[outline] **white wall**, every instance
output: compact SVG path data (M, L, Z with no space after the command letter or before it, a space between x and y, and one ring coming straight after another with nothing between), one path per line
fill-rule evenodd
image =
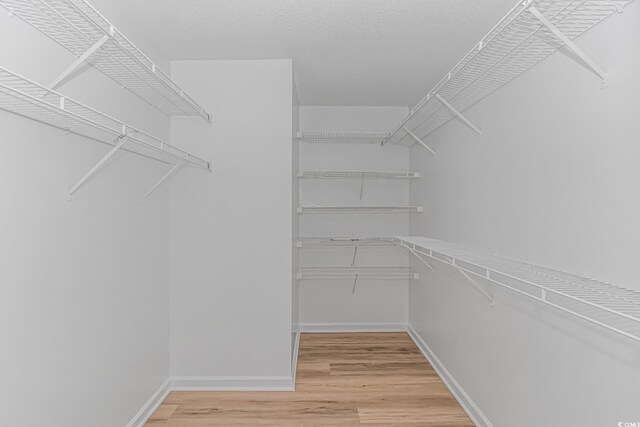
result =
M66 190L108 151L109 147L0 110L0 141L3 149L0 171L0 191L3 203L0 213L0 334L3 343L0 358L2 426L121 426L126 424L169 375L169 192L165 187L142 204L139 197L168 169L166 165L130 154L116 156L103 170L76 193L72 202L66 202ZM46 85L75 59L73 55L15 17L10 20L4 12L0 14L0 56L4 67ZM169 138L169 119L94 69L87 68L59 89L63 93L162 138ZM93 0L93 4L144 49L150 46L121 17L113 14L108 1ZM160 65L167 65L161 56L151 55Z
M407 299L407 281L361 280L352 294L352 280L306 280L300 283L300 315L302 324L322 324L328 326L362 324L406 324L408 312ZM409 168L408 150L404 147L355 144L326 144L300 143L300 171L361 171L406 172ZM363 200L360 200L360 180L311 180L305 179L300 182L301 205L332 206L409 205L409 184L403 180L368 180L365 184ZM305 131L349 132L358 131L381 132L391 129L408 111L406 107L310 107L300 107L300 130ZM300 234L304 237L369 237L398 235L409 231L409 214L350 214L324 215L303 215L300 219ZM353 248L300 249L300 262L302 267L319 266L350 266L353 256ZM358 253L356 266L407 266L407 255L394 248L372 248L360 247Z
M292 81L293 92L292 129L292 174L291 178L292 182L291 202L290 206L292 210L292 239L291 243L292 247L292 267L291 271L292 295L292 320L291 324L292 334L291 350L292 352L292 375L295 375L296 359L296 341L299 330L299 284L297 278L297 274L299 263L299 252L296 246L299 236L299 217L297 213L297 209L299 196L299 183L297 174L299 170L299 144L297 138L297 134L299 130L299 120L300 110L295 76L295 72Z
M213 160L213 173L207 174L187 170L172 181L171 213L171 372L173 376L289 377L291 365L292 283L292 196L293 154L292 143L293 115L292 62L288 60L260 61L179 61L172 64L175 79L185 82L185 90L195 93L213 116L214 124L193 123L182 118L172 118L172 140Z
M615 15L579 39L578 44L611 74L611 87L602 90L598 78L559 52L468 111L469 119L481 125L484 133L480 139L460 122L452 121L426 140L439 153L436 159L416 145L411 151L411 165L425 176L411 187L411 202L424 204L428 214L412 220L411 233L469 245L512 258L596 278L639 290L635 258L640 251L640 204L637 198L640 123L635 119L640 108L638 74L640 70L640 3L633 2L622 15ZM640 348L638 344L496 288L488 283L483 284L497 297L494 308L449 268L438 265L435 276L422 269L422 280L410 288L410 323L495 426L618 426L618 422L639 421Z

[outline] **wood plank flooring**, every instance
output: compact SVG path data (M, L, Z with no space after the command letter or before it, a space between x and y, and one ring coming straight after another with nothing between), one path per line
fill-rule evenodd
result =
M295 392L171 392L147 423L145 427L238 426L270 425L275 426L336 426L359 425L392 426L442 426L473 427L473 424L406 333L347 333L341 334L302 334L300 345Z

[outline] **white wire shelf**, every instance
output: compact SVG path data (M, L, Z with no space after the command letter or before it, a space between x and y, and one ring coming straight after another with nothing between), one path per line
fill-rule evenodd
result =
M417 257L426 257L449 264L470 276L478 277L587 321L640 342L640 292L588 278L487 254L458 245L428 238L411 236L394 238L395 242L414 252Z
M19 115L56 127L65 131L81 135L97 141L114 145L114 139L120 137L127 136L129 142L141 149L135 153L162 160L169 161L171 159L187 162L201 168L210 169L210 162L190 154L137 129L68 98L56 92L0 67L0 108ZM125 150L132 151L131 147Z
M299 269L297 276L298 280L346 280L350 279L389 280L415 280L419 279L419 274L408 267L308 267Z
M344 171L302 171L297 174L300 179L415 179L420 177L419 172L390 172Z
M0 5L74 54L79 59L49 87L54 88L59 83L83 62L87 62L127 89L166 114L199 116L210 122L210 115L180 88L161 70L95 9L84 0L0 0Z
M381 144L390 134L387 132L298 132L297 137L300 142L317 143L323 143L346 144L352 143L361 144Z
M387 213L391 214L398 213L423 213L423 207L413 206L301 206L296 209L299 214L348 214L371 213L378 213L383 214Z
M339 247L396 247L396 244L391 237L308 237L299 239L296 247L303 248L316 248Z
M480 131L463 116L459 114L529 69L561 47L566 46L576 54L585 65L606 81L606 75L571 41L628 4L632 0L521 0L438 84L414 106L410 112L393 130L382 144L390 143L409 146L414 144L457 116L475 130Z

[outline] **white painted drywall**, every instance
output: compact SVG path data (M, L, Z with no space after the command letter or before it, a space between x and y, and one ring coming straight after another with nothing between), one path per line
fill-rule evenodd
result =
M163 188L142 204L139 197L168 169L166 165L130 154L115 156L102 171L77 192L71 202L66 202L66 190L108 151L110 147L0 110L0 142L2 147L0 229L0 361L2 426L114 427L126 425L169 375L169 190ZM59 88L63 93L161 138L169 138L169 119L94 69L87 68ZM46 85L74 60L74 56L22 21L0 15L0 57L5 67ZM97 0L91 2L143 49L150 47L118 14L113 14L108 1ZM151 49L148 53L162 65L168 64Z
M214 124L196 123L180 118L172 118L172 140L213 159L213 173L188 170L172 181L171 206L171 374L177 376L210 376L241 377L290 376L292 307L292 197L293 153L292 144L293 114L292 63L289 59L268 61L176 61L171 66L176 80L183 82L186 90L193 92L214 117Z
M292 219L291 223L292 229L292 250L291 281L292 285L291 308L292 314L291 323L292 339L291 343L292 359L292 375L295 375L295 359L297 356L295 352L296 339L299 332L299 284L297 278L297 274L299 263L299 253L296 246L299 235L299 217L297 213L297 209L299 194L299 184L297 175L299 168L299 144L297 138L297 134L299 130L299 120L300 110L295 73L294 71L292 82L293 93L292 128L292 168L291 173L292 186L291 199Z
M638 167L640 124L636 117L640 108L638 74L640 70L640 3L632 2L621 15L615 15L576 41L579 45L611 74L611 87L602 90L598 78L562 53L557 53L468 111L468 117L483 128L483 137L476 136L459 121L449 123L427 139L439 156L434 158L418 146L411 149L411 163L425 178L412 186L411 201L424 204L428 214L412 220L411 233L469 245L512 258L588 276L640 290L635 258L640 251L640 204L635 196L640 178ZM410 286L410 323L496 427L582 426L599 427L640 420L640 348L637 343L497 289L489 283L483 283L497 298L493 308L472 287L447 267L436 265L435 276L422 269L421 283Z
M360 280L353 294L352 289L353 280L305 280L300 283L300 315L302 324L350 325L359 324L407 324L407 281ZM355 144L324 144L300 143L300 170L305 171L356 171L407 172L409 167L409 152L405 147ZM409 183L404 180L369 180L365 183L363 200L360 200L360 180L311 180L305 179L300 182L300 205L364 205L409 205ZM300 130L305 131L349 132L357 131L386 132L409 111L404 107L305 107L300 107ZM304 237L363 237L396 235L409 229L409 214L332 214L328 215L302 215L300 219L300 234ZM300 249L300 262L302 267L321 266L350 266L353 258L353 248ZM408 266L406 254L395 248L371 248L361 247L358 252L356 266Z

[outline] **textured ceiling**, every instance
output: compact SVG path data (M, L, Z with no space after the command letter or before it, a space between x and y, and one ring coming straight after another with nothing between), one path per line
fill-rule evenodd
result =
M292 58L301 105L413 105L515 4L517 0L112 0L113 6L123 12L171 59L271 59Z

